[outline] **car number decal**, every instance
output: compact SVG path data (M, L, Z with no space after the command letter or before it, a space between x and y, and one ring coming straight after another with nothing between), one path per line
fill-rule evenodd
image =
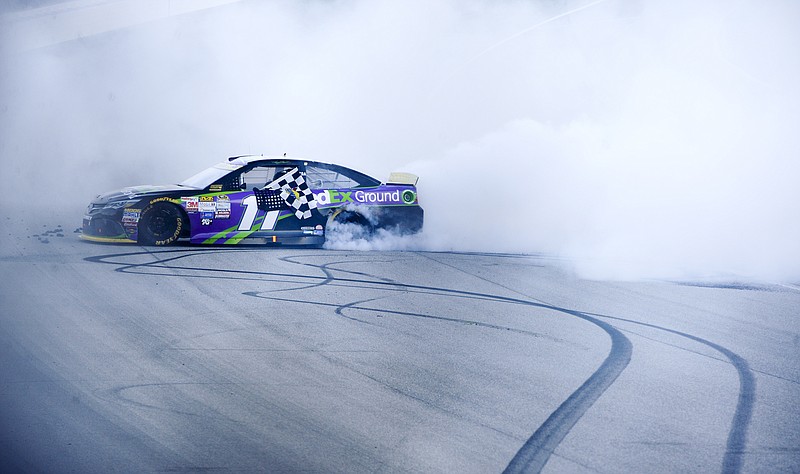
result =
M239 225L237 231L250 231L253 227L258 211L257 199L255 195L251 195L242 200L242 204L245 208ZM260 226L260 230L265 231L273 230L278 220L280 212L279 210L272 210L267 212Z

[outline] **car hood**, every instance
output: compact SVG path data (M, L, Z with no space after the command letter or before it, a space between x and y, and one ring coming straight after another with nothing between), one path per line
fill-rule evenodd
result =
M139 186L128 187L123 189L109 192L98 195L93 201L94 204L104 204L109 202L129 200L134 200L146 197L161 195L166 193L170 193L191 190L191 188L177 185L143 185Z

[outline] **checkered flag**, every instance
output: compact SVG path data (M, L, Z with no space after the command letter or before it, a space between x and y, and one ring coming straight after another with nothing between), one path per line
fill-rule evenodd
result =
M257 207L265 211L278 210L289 208L287 204L281 196L281 192L276 190L252 188L257 200Z
M316 208L317 206L314 196L307 184L302 173L296 167L287 171L276 179L265 186L265 191L279 192L282 199L286 204L295 210L295 215L300 219L307 219L311 217L311 210Z

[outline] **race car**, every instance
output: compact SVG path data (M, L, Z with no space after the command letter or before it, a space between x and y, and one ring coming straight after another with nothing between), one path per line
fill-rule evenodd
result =
M137 186L99 195L90 204L83 219L81 238L90 241L112 243L137 243L143 245L169 245L183 240L196 244L228 244L255 243L321 246L325 241L327 232L338 225L358 227L367 237L382 228L404 234L415 233L422 229L424 213L418 202L416 183L419 177L409 173L391 173L386 183L344 166L298 159L246 155L229 158L173 186Z

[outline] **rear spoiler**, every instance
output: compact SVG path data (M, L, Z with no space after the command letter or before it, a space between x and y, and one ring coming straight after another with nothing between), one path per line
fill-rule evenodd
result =
M417 182L419 178L415 174L402 172L391 172L386 184L392 184L409 185L416 186Z

